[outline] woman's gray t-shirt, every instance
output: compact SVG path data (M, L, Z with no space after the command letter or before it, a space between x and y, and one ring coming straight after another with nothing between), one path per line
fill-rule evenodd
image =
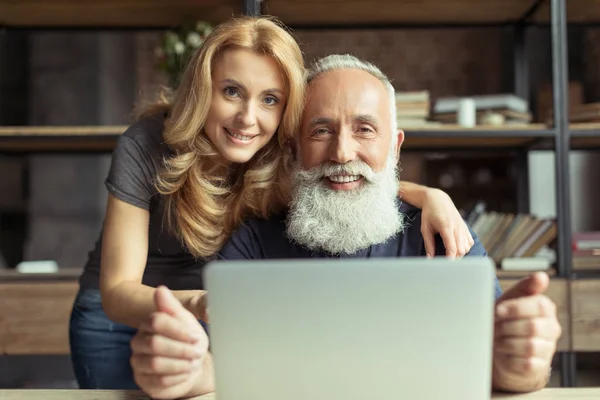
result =
M154 183L165 156L170 155L170 150L163 140L163 115L142 119L133 124L118 138L112 154L111 166L105 184L110 194L125 202L150 212L150 220L148 242L148 257L142 283L153 287L162 284L174 290L203 289L201 273L205 260L195 260L182 244L170 231L164 218L164 197L157 193ZM81 287L99 288L100 260L102 241L102 233L94 248L90 253L80 280Z

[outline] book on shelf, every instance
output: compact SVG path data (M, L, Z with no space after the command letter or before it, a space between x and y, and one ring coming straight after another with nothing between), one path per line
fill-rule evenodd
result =
M486 119L490 113L499 114L504 118L503 124L508 125L515 125L530 124L532 121L532 116L530 112L525 113L514 111L507 109L489 109L487 110L478 110L476 114L477 124L480 125L484 125L487 123ZM457 112L451 112L449 113L437 113L432 116L432 120L446 124L457 124Z
M452 113L456 114L458 110L460 101L463 98L469 98L474 100L476 110L509 110L515 112L524 114L529 113L529 105L528 101L513 94L492 94L490 95L481 95L454 97L444 97L437 99L433 110L434 114L447 114Z
M569 108L569 122L574 123L600 123L600 101L595 103L591 103L574 105ZM551 108L547 113L548 117L546 123L549 125L553 125L553 111Z
M482 205L476 206L466 218L472 220L471 228L478 236L482 244L486 249L490 258L503 270L526 271L549 270L551 266L550 258L543 256L536 257L541 250L551 244L557 236L557 225L555 219L539 218L529 214L513 213L505 213L493 211L482 210Z
M400 128L419 127L438 125L434 122L427 121L430 115L430 95L429 91L424 90L422 91L399 91L395 93L396 109L396 113L398 124Z
M600 231L590 231L586 232L577 232L572 235L572 269L576 271L581 271L600 270Z

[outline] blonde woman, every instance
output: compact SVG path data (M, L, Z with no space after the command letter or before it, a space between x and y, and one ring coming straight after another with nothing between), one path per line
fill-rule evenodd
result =
M128 129L118 140L106 184L109 194L102 236L91 253L80 280L80 289L74 304L70 325L71 354L76 377L81 388L116 389L136 389L130 365L130 342L140 321L153 311L153 296L158 284L168 286L182 305L200 319L202 315L202 267L220 248L233 230L247 216L265 217L286 204L288 177L286 173L285 147L298 125L303 106L305 70L300 48L288 32L269 18L239 18L218 26L191 60L172 102L168 105L148 112ZM442 232L447 248L456 248L455 255L465 254L473 243L471 237L450 199L442 192L404 183L404 200L424 209L425 226L430 228L429 237Z

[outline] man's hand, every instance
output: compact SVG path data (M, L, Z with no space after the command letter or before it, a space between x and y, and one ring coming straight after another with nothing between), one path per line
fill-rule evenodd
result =
M156 311L141 323L138 332L132 340L131 345L132 352L131 363L133 369L135 381L141 389L153 398L161 399L185 397L199 395L214 391L212 364L211 358L208 352L208 338L204 330L198 321L173 295L166 287L158 287L155 293L155 303Z
M191 308L189 309L193 310L194 314L198 318L205 322L205 323L209 323L208 311L207 300L207 291L198 291L198 294L194 295L190 300Z
M493 389L498 390L516 392L528 392L538 390L544 387L548 381L552 359L556 349L557 341L561 334L561 328L557 319L555 304L547 297L542 294L548 287L549 279L545 273L536 273L520 281L504 293L496 304L495 325L494 331L493 374L492 379Z
M447 257L461 257L468 253L474 243L473 238L469 230L467 225L461 216L450 197L443 191L436 189L428 189L423 204L422 211L421 232L424 240L426 253L429 258L435 256L435 234L439 233L443 241Z

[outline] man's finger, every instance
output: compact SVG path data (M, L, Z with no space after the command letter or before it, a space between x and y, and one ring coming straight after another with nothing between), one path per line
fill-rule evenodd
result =
M541 295L533 295L533 296L514 298L502 301L499 302L496 306L495 321L498 322L509 320L543 317L551 317L556 316L556 305L547 296Z
M139 332L144 332L152 334L158 334L177 341L191 343L195 343L206 338L206 335L196 319L195 321L195 326L190 326L190 324L178 318L163 312L155 312L148 318L142 321L139 326Z
M537 272L521 280L505 291L498 301L499 302L510 299L533 295L535 295L544 292L547 288L549 284L549 278L547 274L543 272Z
M436 253L435 252L435 237L432 231L426 226L422 226L421 231L424 242L424 244L426 255L429 258L433 257Z
M170 290L163 286L159 286L156 290L154 296L157 310L170 314L187 322L192 326L201 327L198 322L195 316L181 304L181 303L173 294Z
M143 374L173 375L178 374L187 373L191 371L194 367L200 363L200 360L193 360L174 359L165 357L151 356L138 354L134 354L131 358L131 365L136 372L136 373Z
M561 334L561 329L556 319L548 318L534 318L528 319L500 322L495 324L495 329L494 333L496 338L503 337L533 337L544 338L550 340L556 340Z
M133 353L141 355L151 355L172 358L176 358L192 360L203 357L206 353L206 350L201 347L168 338L164 336L153 334L146 334L142 333L134 336L131 342L131 348Z
M167 375L145 374L136 374L136 381L140 387L149 388L145 390L152 390L160 388L168 388L182 383L189 379L190 375L189 373L181 373L183 374Z
M544 359L550 359L555 351L555 346L554 341L544 339L535 337L530 337L528 338L504 338L495 341L494 348L494 352L511 356L518 356L527 358L532 357L538 357Z
M528 373L532 371L541 370L546 370L548 367L548 361L544 359L536 357L526 357L514 356L499 354L495 356L496 358L496 363L498 363L504 368L508 369L513 372L518 373Z

